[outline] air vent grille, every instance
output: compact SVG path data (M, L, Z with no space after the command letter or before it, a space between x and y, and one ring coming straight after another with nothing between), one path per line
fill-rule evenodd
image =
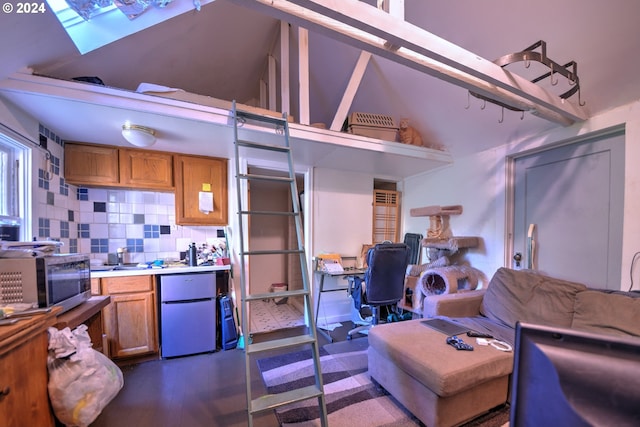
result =
M397 128L392 117L387 115L378 114L370 113L354 112L350 114L348 124L351 126L364 126L386 128Z
M22 288L23 280L21 272L4 272L0 274L0 303L6 304L11 303L19 303L23 302L23 295Z
M398 193L395 191L383 191L377 190L374 192L375 196L375 205L390 205L395 206L398 202Z

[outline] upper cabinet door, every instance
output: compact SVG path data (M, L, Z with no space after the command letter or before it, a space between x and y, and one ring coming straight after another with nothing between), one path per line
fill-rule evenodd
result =
M174 169L176 193L175 201L176 207L176 225L228 225L227 164L227 159L196 156L174 155Z
M127 187L135 188L165 190L174 190L172 156L170 153L146 150L126 149L122 148L119 150L120 170L120 184Z
M111 146L80 143L65 143L65 179L70 183L78 185L112 187L166 191L174 191L172 153L146 150L122 148Z
M93 184L101 186L108 186L117 185L119 182L118 149L114 147L91 145L69 143L65 143L64 169L65 173L65 180L70 183L80 185Z

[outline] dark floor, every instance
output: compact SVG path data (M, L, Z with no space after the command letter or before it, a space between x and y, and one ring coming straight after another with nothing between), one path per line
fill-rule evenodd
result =
M217 427L247 427L247 413L244 352L241 348L200 355L146 362L122 367L125 381L124 387L116 397L103 411L91 426L96 427ZM251 379L255 398L266 392L257 366L252 359ZM272 410L253 417L255 427L276 427L278 424ZM353 327L352 322L343 322L343 326L331 332L334 341L345 341L348 330ZM320 347L330 342L319 332L318 341ZM299 330L282 332L276 334L300 334ZM266 335L256 335L253 342L259 342ZM262 353L258 358L266 357L273 354Z

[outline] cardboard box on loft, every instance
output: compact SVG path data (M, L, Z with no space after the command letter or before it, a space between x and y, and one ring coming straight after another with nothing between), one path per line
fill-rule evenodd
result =
M389 141L398 141L398 129L391 116L371 113L354 112L350 114L347 120L347 131L352 134L364 136Z

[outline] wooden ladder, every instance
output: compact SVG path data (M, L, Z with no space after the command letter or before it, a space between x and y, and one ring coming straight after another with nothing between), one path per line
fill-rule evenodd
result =
M314 319L310 286L305 250L303 243L301 212L290 143L288 123L286 114L281 118L256 114L237 110L235 100L232 109L234 129L235 162L240 246L239 250L241 281L242 327L246 337L245 350L245 369L249 427L253 426L253 414L312 398L317 398L322 426L327 427L327 414L316 329L312 327L306 328L306 334L254 343L249 332L249 308L251 302L267 299L279 299L291 297L303 297L304 315L307 320ZM251 386L252 355L272 350L308 346L312 348L315 384L277 394L268 394L254 398ZM253 294L246 275L246 267L252 256L277 255L298 255L302 277L303 289L278 291ZM245 250L245 231L248 227L249 220L252 215L273 215L294 217L297 247L271 250ZM243 208L243 194L247 194L247 184L253 180L289 183L293 211L254 211ZM288 164L288 177L240 173L241 155L256 154L256 150L264 156L280 157L281 162L285 157ZM274 129L273 143L268 144L239 139L239 128L247 125Z

